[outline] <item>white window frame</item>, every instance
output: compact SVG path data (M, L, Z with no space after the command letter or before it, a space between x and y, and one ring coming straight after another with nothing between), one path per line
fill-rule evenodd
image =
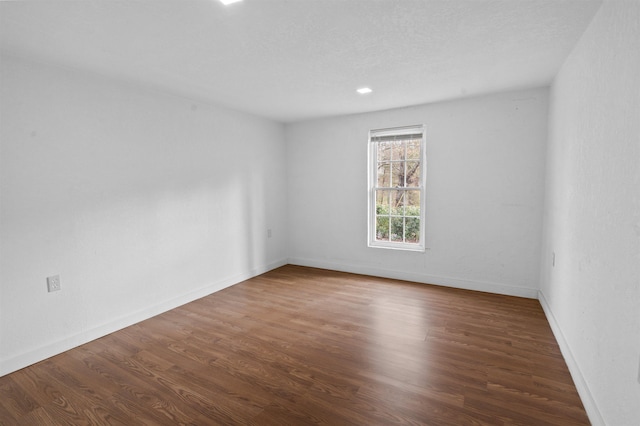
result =
M426 216L426 176L427 172L425 126L423 125L415 125L402 127L372 130L369 132L368 151L368 246L375 248L383 248L400 250L419 251L425 252L426 248L425 242ZM405 136L419 133L422 135L420 147L420 175L418 188L411 187L412 190L419 189L420 193L420 216L419 243L409 243L402 241L381 241L376 239L376 190L381 189L396 189L378 187L378 158L376 138L398 136L400 139Z

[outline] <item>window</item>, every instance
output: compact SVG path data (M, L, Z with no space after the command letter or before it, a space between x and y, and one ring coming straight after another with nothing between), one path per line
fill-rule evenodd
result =
M375 130L369 132L369 246L421 251L425 250L425 196L424 191L426 173L424 125L407 127Z

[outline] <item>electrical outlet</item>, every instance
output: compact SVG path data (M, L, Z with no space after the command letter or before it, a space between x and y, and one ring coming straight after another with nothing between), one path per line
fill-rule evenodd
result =
M552 252L552 266L555 267L555 264L556 256L555 252Z
M640 360L639 362L638 376L637 378L639 385L640 383Z
M267 237L270 238L272 237L272 231L271 229L267 229Z
M47 284L48 292L52 292L61 290L60 277L59 275L54 275L56 276L47 277Z

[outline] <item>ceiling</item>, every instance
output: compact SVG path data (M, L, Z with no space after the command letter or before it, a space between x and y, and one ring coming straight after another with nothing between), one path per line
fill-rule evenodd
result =
M421 104L506 90L548 85L600 6L602 0L248 0L225 7L218 0L52 0L44 1L0 1L0 49L6 53L86 70L237 109L284 122ZM370 86L374 93L359 96L355 89Z

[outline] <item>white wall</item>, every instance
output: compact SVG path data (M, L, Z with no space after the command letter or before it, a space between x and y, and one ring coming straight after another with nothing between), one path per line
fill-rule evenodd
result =
M548 90L543 88L511 92L450 102L297 123L286 127L289 203L289 246L291 263L433 283L537 298L547 130ZM367 142L368 130L425 123L428 155L426 253L367 248Z
M613 425L640 425L640 385L639 381L640 345L640 2L605 2L555 79L551 94L544 236L541 279L541 299L593 423ZM553 251L557 254L555 267L550 263Z
M2 56L1 82L0 209L0 374L4 374L91 339L209 293L286 262L286 191L284 125L249 115L88 74ZM62 291L47 294L45 277L60 273ZM273 230L273 238L267 239L267 227Z

